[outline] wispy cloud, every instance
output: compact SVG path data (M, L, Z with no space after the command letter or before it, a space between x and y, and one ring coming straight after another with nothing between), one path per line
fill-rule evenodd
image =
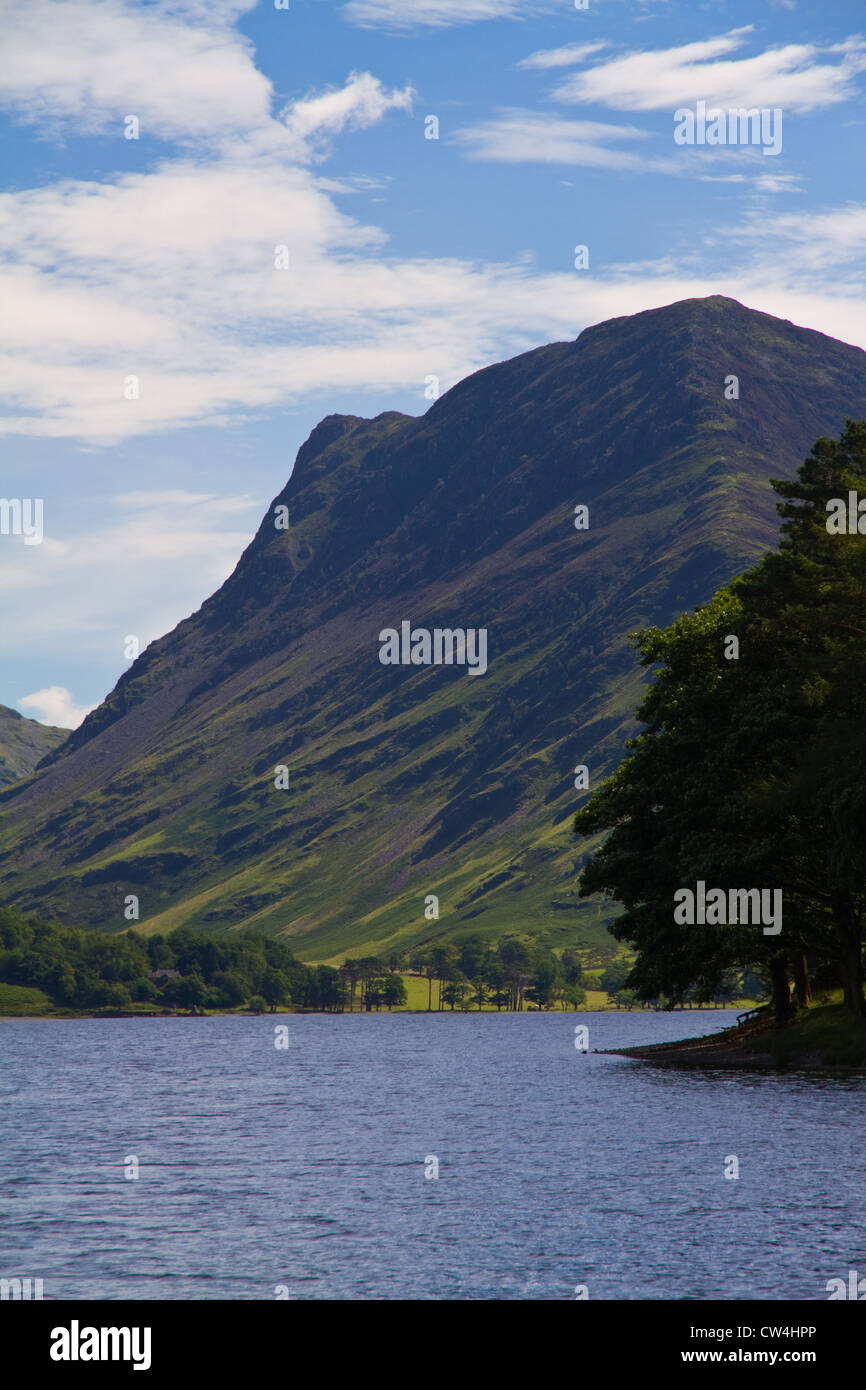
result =
M709 39L672 48L634 52L596 64L592 68L570 75L552 94L560 101L581 104L600 104L616 110L640 111L663 110L704 100L710 105L726 107L781 107L787 111L809 111L839 103L856 95L855 77L866 68L866 42L856 36L836 45L792 44L770 49L749 57L733 58L729 56L743 47L752 31L749 25Z
M551 5L539 0L350 0L342 7L346 18L358 26L372 28L380 27L393 30L408 30L414 28L440 28L466 24L483 20L513 19L550 10Z
M544 70L558 67L571 66L609 46L604 40L584 43L573 43L554 49L536 51L517 64L518 68Z
M504 348L518 351L575 325L574 286L566 277L457 259L387 257L385 232L338 209L334 181L314 177L331 141L389 118L405 120L412 106L411 86L388 89L371 73L351 72L343 85L306 93L274 115L271 86L255 68L252 49L230 26L249 2L170 0L136 8L106 0L36 0L15 12L12 71L0 96L19 116L35 121L53 113L79 131L118 123L118 150L125 160L132 145L120 135L124 114L138 114L144 127L181 142L181 153L102 181L68 180L0 196L0 291L4 300L6 346L0 363L7 406L0 431L108 443L176 427L225 424L251 412L328 392L402 389L417 382L421 408L424 378L433 371L445 387Z
M793 174L767 175L757 151L747 148L690 148L685 158L681 149L674 155L657 154L649 144L651 133L638 127L569 119L558 115L519 108L507 108L488 120L455 132L455 141L463 148L467 158L503 163L555 164L632 173L648 173L713 182L742 184L762 193L800 192L800 177ZM718 167L734 162L746 165L746 171L718 173ZM617 148L622 141L633 148Z
M0 656L43 656L47 644L59 651L69 642L77 659L83 656L110 670L122 664L125 637L135 634L143 651L149 642L171 628L226 579L257 528L268 499L241 494L223 495L180 489L149 492L141 490L93 500L86 530L66 530L60 538L50 534L30 553L5 551L0 565L0 591L8 602L0 637ZM39 691L25 698L34 702L46 692Z
M645 140L648 132L632 126L620 126L596 122L571 120L553 115L517 108L507 108L489 120L457 132L455 138L469 157L507 163L527 162L576 165L615 169L645 169L653 166L653 161L613 147L618 143ZM668 162L675 168L677 162L672 159ZM664 162L658 159L654 164L661 166Z
M0 99L30 121L55 112L76 129L119 121L138 104L143 121L181 142L180 153L104 180L66 180L0 196L0 277L6 345L0 364L6 400L2 431L107 444L176 427L229 424L263 409L351 392L417 389L420 410L425 376L435 373L443 389L489 360L577 332L595 314L626 312L617 292L567 271L540 272L531 264L496 264L452 257L391 255L384 230L337 207L336 194L365 183L316 177L330 142L387 120L406 120L413 100L411 86L388 89L372 73L351 72L342 85L307 93L275 114L271 86L255 67L253 51L231 25L253 0L165 0L135 8L108 0L37 0L13 10L13 46ZM674 105L693 89L708 99L750 91L760 61L787 81L808 80L810 100L833 100L865 57L858 40L827 49L837 63L818 62L815 47L771 50L758 59L729 60L750 32L740 29L703 43L620 57L569 76L566 99L649 109ZM740 157L738 172L750 177L749 150L656 154L640 128L507 108L456 136L467 158L708 176L727 173L726 157ZM526 7L492 0L424 0L423 4L364 0L368 7L425 25L486 17L518 17ZM525 61L540 68L593 57L593 42L540 51ZM762 191L788 190L792 176L762 174ZM288 269L277 268L277 247L287 247ZM646 273L646 295L655 298L654 272Z
M106 184L73 182L0 197L0 247L9 257L0 281L6 316L3 376L10 409L1 426L6 431L110 442L175 426L225 423L240 412L347 390L419 387L431 371L449 384L507 345L518 351L549 335L567 333L577 321L577 288L567 277L446 258L388 259L383 232L340 213L310 171L262 158L198 164L180 160ZM277 246L288 246L289 268L275 268ZM132 376L137 399L123 394Z
M854 276L848 280L849 287L862 294L866 288L866 203L852 204L842 207L811 210L807 220L795 214L780 214L769 220L753 213L731 238L750 247L757 262L768 266L777 262L781 254L801 275L807 270L811 280L826 281L830 272L838 276Z

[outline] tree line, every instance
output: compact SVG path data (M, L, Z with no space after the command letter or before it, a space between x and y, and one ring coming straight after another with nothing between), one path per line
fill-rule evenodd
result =
M560 957L510 936L493 945L476 936L387 957L347 958L340 967L300 963L285 942L248 929L230 937L207 935L182 927L167 935L144 936L134 931L105 934L23 916L10 909L0 909L0 982L39 988L56 1005L74 1010L116 1013L151 1007L196 1012L211 1009L247 1008L258 1013L279 1008L326 1012L391 1010L408 1002L403 969L427 979L427 1009L481 1008L488 1004L503 1009L574 1007L585 1000L577 951L565 950Z
M657 670L636 715L644 729L628 743L629 754L575 815L575 830L586 837L606 830L607 838L582 871L579 894L606 893L624 907L611 932L638 953L627 983L642 1000L665 996L672 1006L694 989L708 998L731 969L748 969L769 980L777 1022L785 1023L816 989L841 988L848 1011L863 1018L866 880L866 533L866 453L866 421L848 421L839 440L819 439L793 481L772 480L782 521L779 547L700 607L665 629L653 627L632 636L641 664ZM782 929L774 934L744 918L691 924L675 920L674 895L699 883L735 892L757 887L781 891Z
M498 1010L522 1011L530 1001L537 1009L547 1010L559 1003L563 1009L576 1007L585 1002L586 994L581 984L582 970L580 956L575 948L565 949L559 958L551 951L510 935L491 943L479 935L470 935L462 939L418 948L408 953L407 963L410 970L426 978L428 986L427 1011L434 1010L434 982L436 1010L462 1008L467 1004L480 1010L487 1002Z
M348 985L338 970L325 965L305 966L282 941L245 931L232 938L209 936L181 928L168 935L143 936L132 931L108 934L23 917L9 909L0 909L0 982L40 988L56 1005L76 1010L122 1012L143 1005L195 1013L201 1010L246 1007L258 1013L287 1006L301 1010L336 1011L345 1007ZM392 992L388 995L392 1002L401 1002Z

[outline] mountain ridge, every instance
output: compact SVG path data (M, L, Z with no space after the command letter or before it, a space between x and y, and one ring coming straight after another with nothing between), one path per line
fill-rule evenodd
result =
M68 730L44 724L24 716L12 708L0 705L0 790L15 783L31 774L40 762L68 737Z
M299 955L322 960L398 947L454 930L526 930L563 945L582 935L599 940L610 910L575 898L578 855L568 825L579 800L570 769L589 764L593 783L619 760L641 689L626 633L695 606L775 542L776 518L767 478L792 473L820 433L838 433L847 415L866 414L866 353L716 295L594 325L572 342L544 346L476 372L446 393L423 415L327 416L315 427L232 575L199 610L146 649L101 705L26 785L0 799L0 898L18 905L121 930L124 892L141 896L141 930L166 930L183 922L225 930L251 924L290 935ZM378 633L403 621L432 627L488 628L490 669L474 680L460 667L385 667L378 661ZM290 766L293 785L282 794L272 786L276 765ZM574 530L575 505L590 506L589 530ZM424 899L440 896L441 919L424 918ZM724 380L740 378L740 400L724 400ZM274 527L276 507L289 508L289 530Z

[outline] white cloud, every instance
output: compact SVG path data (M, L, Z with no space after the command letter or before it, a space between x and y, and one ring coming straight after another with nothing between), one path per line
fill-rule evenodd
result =
M772 194L781 193L800 193L804 191L801 176L793 174L776 174L769 172L756 175L752 181L756 192Z
M126 82L150 102L149 119L184 138L185 155L102 182L69 180L0 196L0 277L6 344L0 367L7 404L0 431L107 443L177 427L235 422L249 413L319 396L333 409L342 393L397 391L417 385L420 410L425 376L438 374L443 389L485 363L554 338L571 338L588 322L677 296L684 277L660 291L656 269L638 268L632 300L617 285L575 275L564 250L562 271L538 273L530 262L502 265L452 258L391 256L383 230L342 212L334 202L335 182L314 175L323 140L409 111L411 88L388 90L370 73L352 73L342 88L302 96L272 118L270 86L255 69L247 42L229 28L248 0L166 0L134 8L120 0L37 0L12 9L15 63L6 99L31 116L42 95L71 120L84 123L128 107ZM682 160L651 157L637 128L506 111L458 137L469 156L502 161L530 160L602 168L703 172L699 151ZM632 55L572 79L585 82L602 72L615 96L626 62L633 86L649 67L716 69L716 61L743 41L736 33L664 54ZM518 5L401 1L400 12L422 23L518 12ZM275 247L289 247L289 270L275 269ZM124 384L133 375L141 385L139 399L125 399ZM44 54L35 40L43 24L51 31ZM835 50L854 61L853 41ZM775 176L774 188L790 187L784 176Z
M540 314L554 320L558 300L562 318L572 322L558 333L540 333L535 341L574 336L585 326L694 297L724 293L754 308L866 347L866 205L828 210L807 222L798 217L754 215L743 227L719 229L711 243L701 242L663 261L615 265L603 271L534 276L529 267L511 273L454 264L443 276L441 262L383 270L374 292L386 297L392 273L394 304L400 310L412 288L405 276L415 273L414 290L421 303L443 293L451 298L432 348L424 321L407 327L396 345L381 344L380 371L402 381L409 369L422 382L421 365L446 377L465 375L461 355L481 344L479 366L502 354L497 344L503 321L500 300L514 318L533 324ZM230 574L259 523L269 498L229 496L181 488L130 490L92 504L89 528L55 538L48 527L42 546L0 551L0 591L7 603L0 635L0 660L44 659L46 648L61 659L92 662L95 670L122 670L122 643L127 633L138 635L142 649L185 617ZM344 359L322 349L319 362L306 365L310 390L326 370L357 374L371 368L368 350L346 347ZM64 723L62 709L43 706L44 719ZM529 331L523 346L534 345Z
M103 444L175 427L236 421L245 413L322 393L419 386L432 370L448 385L507 346L515 351L577 327L573 282L562 276L535 277L530 270L453 260L385 258L385 233L342 213L333 201L334 180L316 180L308 166L321 157L323 140L411 109L411 87L389 91L370 73L352 73L342 88L304 95L271 117L269 84L256 72L248 45L227 26L248 4L183 0L135 8L119 0L38 0L15 14L15 70L4 99L32 118L43 102L83 129L138 106L143 122L184 139L188 153L102 182L68 180L0 196L0 286L5 312L2 432L76 438ZM289 247L289 270L275 268L276 247ZM38 41L43 27L51 34L44 53ZM135 378L138 398L125 399Z
M380 27L402 30L418 27L438 28L491 19L511 19L549 9L550 5L541 5L539 0L494 0L350 0L343 8L344 15L352 22L362 27Z
M751 31L749 26L710 39L673 48L636 52L608 60L567 78L552 94L560 101L585 104L601 104L617 110L646 111L673 108L705 100L709 105L726 107L781 107L786 111L809 111L842 102L858 94L853 78L866 68L866 42L857 37L823 48L815 44L790 44L748 57L731 59L727 56L742 47Z
M736 234L736 240L749 245L751 254L758 265L773 266L781 253L792 268L792 278L807 271L813 283L827 277L829 268L838 276L847 265L846 275L852 274L861 294L866 280L866 204L851 204L844 207L811 210L806 220L802 215L787 214L777 215L770 222L754 213Z
M535 51L516 65L518 68L544 70L564 66L570 66L607 47L607 43L603 41L570 44L555 49Z
M560 116L517 108L508 108L480 124L457 131L454 140L464 148L467 158L503 163L561 164L623 172L648 172L676 177L694 177L701 181L739 183L763 193L800 192L799 175L767 175L757 150L739 148L689 149L687 158L680 149L676 155L655 155L645 146L617 149L617 142L647 141L650 133L636 127L567 119ZM704 170L735 161L757 171L712 175Z
M387 93L379 80L366 73L352 73L343 88L331 90L294 103L286 108L281 114L287 129L301 141L307 141L312 135L324 132L334 134L345 128L362 129L375 124L390 110L400 109L411 112L413 92L411 87Z
M489 120L457 132L455 138L465 149L469 157L507 163L525 162L565 164L614 169L634 169L651 167L652 161L611 146L620 141L639 141L647 138L647 132L631 126L618 126L596 122L578 121L518 108L508 108ZM682 164L671 158L668 163L674 173L682 168Z
M137 491L92 501L92 519L86 530L46 535L41 546L9 553L0 567L0 591L7 603L0 638L0 652L6 657L44 657L45 649L64 649L70 630L69 614L73 612L75 658L85 656L102 669L122 666L124 637L134 633L143 651L148 643L180 622L233 572L241 553L254 534L269 499L241 494L225 495L180 490Z
M238 15L253 7L257 0L239 0L196 4L161 0L146 6L111 0L3 0L3 48L0 100L21 118L42 128L51 138L68 125L89 132L115 129L122 139L124 117L137 114L143 134L164 138L205 137L216 139L230 132L263 124L269 119L271 84L255 67L251 42L231 27Z
M69 691L65 687L54 685L20 698L18 705L25 714L41 723L68 729L77 728L96 705L85 706L77 704Z
M7 431L106 441L198 422L222 423L240 412L327 392L420 386L430 371L451 383L509 344L517 351L549 336L576 331L579 290L569 277L456 260L384 258L382 232L341 213L310 172L263 155L255 159L223 159L204 165L178 160L110 184L74 182L0 196L0 249L8 259L0 281L6 316L6 356L1 368L11 408L1 427ZM140 380L140 399L124 399L124 381L133 374ZM289 246L289 270L275 269L275 246Z

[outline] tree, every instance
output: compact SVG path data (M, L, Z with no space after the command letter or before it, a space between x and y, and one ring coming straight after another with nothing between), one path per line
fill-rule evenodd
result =
M483 937L478 934L473 934L464 938L457 943L459 954L457 963L462 974L468 979L478 978L482 973L488 954L488 947Z
M524 990L530 981L533 967L532 953L526 943L513 936L507 936L499 943L499 956L504 968L504 979L509 991L509 1006L516 1011L522 1010Z
M807 961L835 961L848 1010L863 1017L863 933L866 916L866 862L862 853L866 816L866 655L862 614L866 605L866 538L828 531L828 508L853 490L866 494L866 422L849 422L840 441L819 440L793 482L773 481L783 522L780 547L702 607L663 631L653 627L633 637L642 664L660 667L637 713L646 729L629 743L630 755L575 816L575 828L583 834L611 831L582 873L580 893L607 892L625 907L612 932L638 949L629 982L644 999L667 994L671 1007L691 989L710 1000L731 968L761 969L770 977L777 1022L784 1023L793 1011L789 976L793 970L801 1003L809 998ZM761 925L736 918L716 925L676 923L672 910L675 892L700 880L729 891L763 883L782 893L784 935L763 933ZM739 639L739 659L728 659L731 635Z
M89 1003L90 1007L108 1008L114 1010L126 1010L130 1008L132 1002L130 993L126 986L118 982L101 982L93 991Z
M58 964L52 974L49 992L52 998L65 1003L71 1003L75 1000L78 993L78 984L73 967L67 960Z
M533 971L527 992L528 997L535 1003L539 1009L549 1009L553 1002L557 984L561 977L558 961L553 955L541 957L537 962Z
M483 1008L487 994L487 982L483 974L479 974L475 978L471 979L472 999L480 1012Z
M448 982L441 992L441 1000L450 1007L452 1013L456 1005L462 1003L468 991L468 986L467 982L460 972L454 969Z
M379 1011L385 1000L385 977L370 977L365 981L363 1001L366 1012L374 1010Z
M502 1007L508 1003L508 995L505 983L505 970L501 960L492 955L486 964L484 978L491 995L491 1001L496 1005L497 1011L501 1011Z
M396 1006L406 1005L408 997L405 983L401 975L397 973L392 973L384 978L383 999L389 1011Z
M334 1011L343 1007L345 1003L347 990L346 985L339 971L325 965L318 965L314 971L307 970L311 999L305 994L305 1003L311 1003L313 1007Z
M204 982L199 974L191 974L176 982L177 986L177 998L182 1007L188 1008L191 1014L195 1015L197 1008L203 1004L206 991Z
M249 1000L248 1007L250 1011L256 1014L263 1014L269 1009L266 1001L261 994L253 994Z
M428 955L425 959L424 970L428 984L428 995L427 1012L432 1011L432 984L433 980L436 976L437 967L433 960L432 955Z
M264 972L260 984L260 991L268 1006L271 1013L275 1012L278 1006L288 1002L290 991L290 982L287 975L282 971L269 967Z
M430 957L434 970L434 974L439 983L439 1011L443 1006L448 1001L444 999L443 987L452 977L452 973L457 967L458 951L455 945L450 943L434 947L431 951Z
M340 968L341 972L347 980L349 987L349 1012L353 1012L354 1001L357 984L361 974L361 966L358 960L348 957Z
M601 973L599 981L601 988L610 994L614 994L624 988L629 977L631 969L630 965L622 960L615 960Z
M358 972L362 985L362 1000L363 1006L368 1013L376 1003L377 1007L381 1004L383 966L382 961L375 957L361 958L356 964Z
M218 991L221 1006L236 1007L240 1005L249 994L249 986L239 972L233 971L221 971L214 974L212 983Z
M574 1010L586 1004L587 996L586 991L582 986L569 984L562 979L556 987L555 996L561 1002L563 1011L570 1009Z
M560 961L563 978L568 985L577 986L581 984L583 979L583 964L579 952L573 948L566 948L562 953Z

